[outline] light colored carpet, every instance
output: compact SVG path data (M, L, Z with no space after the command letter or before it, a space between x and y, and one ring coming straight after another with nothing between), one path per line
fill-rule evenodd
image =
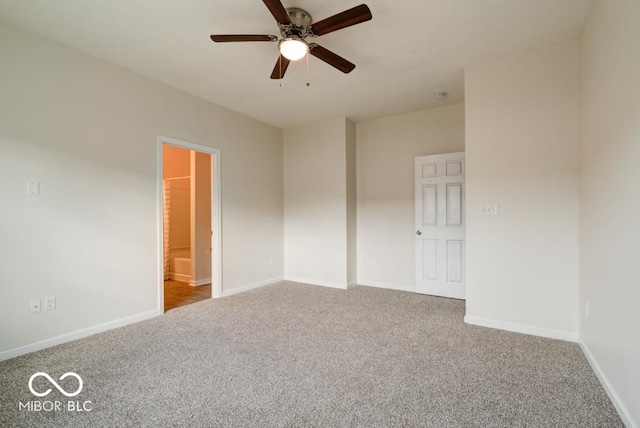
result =
M286 282L219 300L208 300L168 312L164 316L0 363L0 426L121 427L158 426L359 427L619 427L623 425L577 344L466 325L463 321L464 302L402 292L355 286L346 291ZM55 389L44 400L92 401L92 412L19 412L18 403L34 399L27 386L30 375L41 370L56 378L68 371L77 372L84 381L84 390L76 397L68 399ZM36 386L40 392L52 386L42 379ZM66 390L75 389L72 380Z

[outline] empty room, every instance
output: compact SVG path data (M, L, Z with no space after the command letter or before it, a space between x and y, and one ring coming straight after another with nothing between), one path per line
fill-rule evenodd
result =
M0 0L0 427L640 427L640 289L635 264L640 253L640 197L635 187L640 181L640 2L636 0L422 0L349 2L297 0Z

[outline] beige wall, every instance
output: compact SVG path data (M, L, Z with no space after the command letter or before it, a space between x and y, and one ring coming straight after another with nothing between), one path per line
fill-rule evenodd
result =
M191 245L191 226L192 222L191 217L192 212L191 207L190 180L188 179L174 180L169 183L170 202L171 206L169 220L169 246L170 254L175 253L177 257L190 257Z
M578 42L571 42L544 49L514 55L488 63L467 68L465 72L466 108L467 237L466 266L467 292L466 321L496 327L548 336L576 340L578 331L578 256L579 74ZM481 203L499 203L500 215L496 217L480 217L478 211Z
M0 25L0 61L2 68L0 107L0 219L0 262L2 269L0 308L0 352L99 325L112 325L158 314L158 292L161 281L158 236L157 134L221 149L223 240L223 286L226 291L283 277L283 226L282 131L108 63L29 33ZM57 295L57 310L28 315L27 300ZM41 181L41 196L26 197L25 182L30 179Z
M167 178L186 177L190 176L190 150L185 149L165 144L162 149L163 151L163 178Z
M297 281L342 288L347 286L347 272L348 258L347 243L348 239L347 230L347 120L343 117L322 121L306 126L284 130L285 236L285 278Z
M640 87L640 2L627 0L615 1L599 0L595 3L581 40L582 90L582 137L580 187L580 335L585 349L609 393L628 426L640 426L640 343L638 329L640 322L640 290L637 270L638 256L640 205ZM587 301L589 305L588 317L586 309Z
M353 121L346 119L346 175L347 219L347 284L355 284L357 281L357 171L356 125Z
M194 208L192 215L192 221L193 225L191 238L192 248L191 252L192 256L192 285L203 285L207 283L211 283L212 277L212 255L211 248L212 240L211 236L212 229L211 218L211 165L212 155L204 153L196 152L191 151L192 199Z
M414 179L414 158L418 156L465 151L464 104L451 106L376 120L357 124L357 240L358 282L362 284L410 290L415 290Z
M168 182L171 201L171 205L169 229L169 244L170 254L178 249L180 253L190 252L191 244L191 208L190 181L191 167L190 150L164 144L162 148L163 152L163 178L174 178L187 177L176 180L171 180Z

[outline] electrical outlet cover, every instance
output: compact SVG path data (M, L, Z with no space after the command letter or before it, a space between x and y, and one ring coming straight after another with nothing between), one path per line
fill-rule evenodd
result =
M44 300L44 310L46 311L55 310L56 308L56 297L54 296L50 296L52 297L46 297Z
M497 204L481 204L480 207L480 216L498 216L499 214L499 205Z

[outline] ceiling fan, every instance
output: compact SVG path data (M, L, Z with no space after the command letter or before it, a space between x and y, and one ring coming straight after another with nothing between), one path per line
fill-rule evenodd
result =
M305 57L308 53L345 73L350 73L356 66L350 62L329 50L315 43L306 42L308 37L314 38L344 28L367 21L372 19L371 11L365 3L315 23L308 12L299 8L285 8L279 0L262 0L265 4L275 19L280 29L281 39L274 35L239 34L233 35L210 35L211 39L215 42L278 42L280 55L271 75L271 79L282 79L291 61L295 61Z

